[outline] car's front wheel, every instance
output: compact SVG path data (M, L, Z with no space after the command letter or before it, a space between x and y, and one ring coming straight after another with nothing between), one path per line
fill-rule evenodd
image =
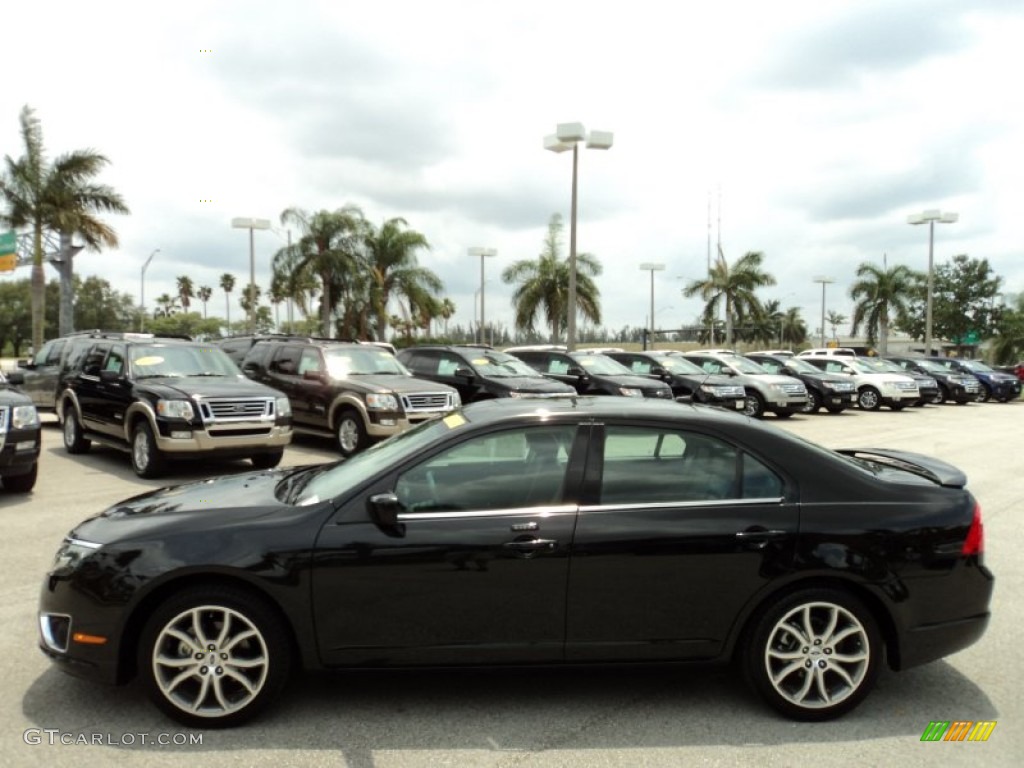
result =
M940 385L932 398L931 403L939 405L944 404L949 398L949 394L944 386Z
M365 447L366 439L366 431L360 414L354 408L347 408L340 414L336 427L336 438L339 451L346 458L355 454Z
M858 406L862 409L872 411L877 411L881 405L881 397L879 391L871 387L866 387L858 392Z
M156 444L155 438L148 422L141 420L135 426L132 433L131 454L133 469L138 476L144 478L156 478L165 470L166 461Z
M248 721L280 694L288 678L290 666L290 645L282 620L264 600L236 588L210 586L193 589L174 596L158 607L146 624L138 654L138 670L148 693L158 707L173 719L192 727L233 727Z
M808 389L807 392L807 403L802 407L801 412L805 414L813 414L818 412L822 405L822 399L820 394L816 390Z
M33 488L37 480L38 462L32 464L32 466L29 472L19 475L7 476L1 481L4 489L9 492L18 493L29 493Z
M71 454L79 454L88 451L91 443L88 439L84 438L82 428L78 418L74 407L69 405L66 409L64 414L63 431L63 439L66 450Z
M990 387L982 383L975 401L981 403L990 401L992 398L992 392Z
M809 589L793 593L767 607L756 620L745 648L744 670L751 685L774 708L792 719L816 721L837 717L855 708L870 691L878 672L883 653L881 636L875 619L863 603L845 592L829 589Z
M746 396L743 412L749 417L756 418L763 418L765 407L764 401L757 392L748 392Z

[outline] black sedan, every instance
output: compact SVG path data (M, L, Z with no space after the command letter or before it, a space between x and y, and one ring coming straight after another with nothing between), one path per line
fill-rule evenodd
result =
M294 665L305 669L738 660L754 689L773 707L794 719L821 720L847 713L867 695L883 662L899 670L942 658L975 642L987 627L994 578L983 563L982 515L961 471L933 458L882 449L832 452L767 425L715 408L640 398L578 397L563 399L494 399L423 424L338 464L253 472L166 488L128 499L79 524L66 538L43 585L39 618L41 649L64 670L93 680L121 683L138 674L158 707L185 724L209 727L239 725L279 696Z

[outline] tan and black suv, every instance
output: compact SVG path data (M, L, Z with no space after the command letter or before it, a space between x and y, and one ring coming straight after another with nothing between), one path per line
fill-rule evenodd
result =
M246 375L287 395L291 403L295 430L333 436L342 455L350 456L367 447L371 440L389 437L425 420L448 413L461 404L458 392L452 387L414 377L387 348L372 344L315 339L305 341L264 339L253 345L243 360L242 370Z

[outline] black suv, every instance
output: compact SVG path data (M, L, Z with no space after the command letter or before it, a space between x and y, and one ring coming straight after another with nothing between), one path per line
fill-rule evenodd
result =
M161 475L169 457L247 457L259 469L277 466L293 434L289 400L275 390L245 378L223 351L207 344L141 334L109 334L72 347L64 363L56 409L63 427L64 445L70 454L83 453L92 440L130 453L135 474L147 478Z
M995 370L981 361L961 358L937 357L925 358L933 361L950 371L963 375L972 375L978 379L980 387L976 398L977 402L988 402L994 400L1000 402L1006 402L1021 396L1021 381L1014 375Z
M662 398L673 399L672 389L666 384L646 376L637 375L609 356L583 351L568 352L563 349L536 347L517 347L504 350L509 354L513 355L548 377L572 386L580 394Z
M938 385L938 391L932 395L932 403L941 404L951 400L961 405L972 402L978 397L981 387L980 382L974 375L948 369L937 361L926 358L899 356L888 356L884 359L897 365L906 371L927 375L935 379Z
M454 388L416 378L385 348L377 345L313 339L305 341L262 340L256 343L245 357L241 370L248 376L286 394L291 402L295 428L300 431L334 435L340 453L347 457L365 448L371 439L389 437L425 420L448 413L461 404L458 392Z
M0 478L5 491L23 493L31 491L35 484L41 445L40 422L37 410L28 396L8 385L20 384L23 380L20 372L11 373L8 378L0 371Z
M714 405L732 410L742 410L745 406L745 389L726 376L710 374L685 358L665 352L651 351L641 351L635 352L610 350L603 353L620 363L635 374L652 376L665 382L671 389L676 400Z
M403 349L398 354L398 359L416 375L455 387L464 403L498 397L520 397L524 395L576 395L576 388L548 378L517 358L489 347L463 346L425 346Z
M853 406L856 393L856 387L850 378L828 373L798 357L786 357L761 352L747 353L745 357L757 363L771 373L787 375L797 378L803 382L807 390L808 402L801 412L810 414L816 413L824 406L829 413L838 413Z

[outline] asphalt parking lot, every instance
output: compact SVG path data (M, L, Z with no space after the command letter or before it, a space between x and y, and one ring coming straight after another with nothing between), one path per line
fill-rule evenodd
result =
M0 515L6 546L0 617L6 630L0 639L0 766L216 765L407 766L729 766L952 765L1017 766L1024 751L1024 658L1016 629L1024 625L1024 542L1021 432L1024 427L1024 401L1011 403L935 406L898 412L849 413L764 421L831 447L889 447L931 454L963 468L984 512L987 563L997 576L992 623L980 643L946 660L899 674L886 672L864 704L845 718L825 724L799 724L780 719L759 702L728 668L641 668L344 674L297 680L281 703L250 727L227 731L185 731L160 715L134 686L114 690L80 682L52 668L36 646L36 605L41 581L64 534L78 521L118 500L166 483L135 478L126 455L100 448L78 458L66 455L56 426L45 427L39 484L28 498L0 494ZM997 725L986 743L920 742L924 729L932 720L996 720ZM300 438L286 452L285 465L336 459L329 442ZM173 482L248 469L246 461L178 466Z

